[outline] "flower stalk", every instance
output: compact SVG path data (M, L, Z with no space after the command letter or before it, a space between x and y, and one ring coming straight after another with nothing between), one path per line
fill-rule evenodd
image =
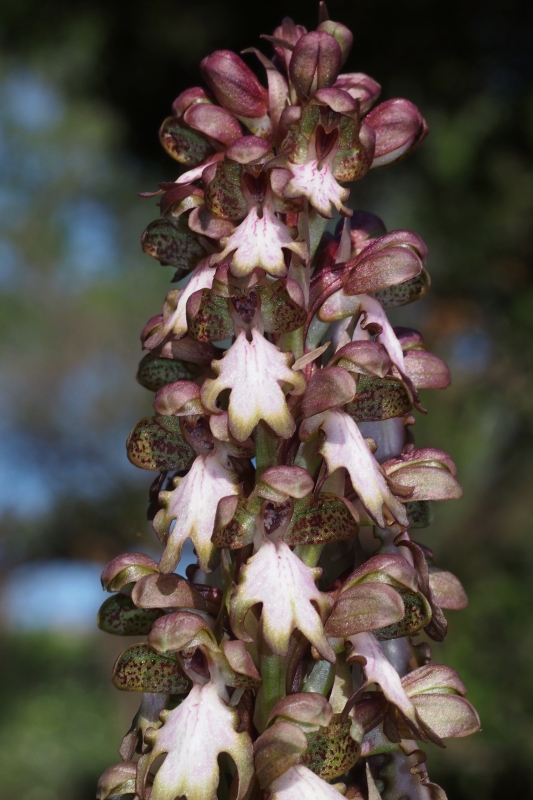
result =
M160 130L162 146L183 168L175 182L162 183L156 193L161 214L142 234L143 251L176 272L161 313L151 318L141 333L145 354L136 377L154 396L154 416L138 422L127 441L128 459L138 467L158 472L150 490L149 516L163 550L159 562L137 552L116 557L104 570L101 583L112 594L99 611L99 627L118 636L148 637L127 648L114 665L113 681L120 690L141 692L141 706L119 751L124 761L106 770L98 785L97 800L212 800L265 798L398 800L402 797L444 800L444 790L429 781L420 744L469 735L479 729L478 717L455 670L431 661L430 640L443 640L447 626L443 610L465 608L466 596L458 578L436 566L430 550L410 537L431 522L430 503L462 496L452 459L439 449L416 447L412 431L415 412L425 413L418 390L446 388L451 379L445 363L427 350L420 332L391 326L386 310L416 301L429 291L425 243L411 231L386 231L381 219L348 206L352 182L408 156L428 134L423 116L407 99L390 99L376 105L380 86L364 73L340 73L354 37L342 24L330 20L322 2L318 27L310 32L286 18L271 37L272 57L252 49L266 75L266 85L237 54L220 50L202 60L205 85L182 92ZM197 560L180 576L183 544L191 539Z

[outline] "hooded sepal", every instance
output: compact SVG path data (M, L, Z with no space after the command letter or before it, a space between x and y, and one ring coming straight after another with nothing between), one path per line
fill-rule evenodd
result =
M267 790L271 783L282 775L297 762L307 746L307 737L298 726L288 721L281 720L277 722L260 735L254 743L254 752L255 770L260 787Z
M187 538L191 538L197 552L200 568L205 572L211 571L215 554L215 548L211 541L214 527L218 501L223 497L238 493L237 476L228 461L223 448L217 446L210 454L198 456L186 476L175 480L175 489L170 492L160 492L159 499L164 507L157 514L154 520L154 528L159 537L166 545L160 563L160 571L169 573L174 571L180 559L182 546ZM173 520L176 524L171 529Z
M96 800L108 800L111 798L118 798L130 794L132 798L135 794L136 774L137 764L129 760L112 766L105 771L98 780L96 796Z
M203 686L195 685L185 700L173 710L165 713L163 726L156 731L148 731L146 737L152 745L152 749L139 764L137 791L141 797L145 797L144 781L149 768L160 755L166 756L155 777L150 800L170 800L184 796L189 800L215 800L219 777L218 755L227 752L236 765L239 780L236 800L243 798L253 774L253 760L252 745L248 732L237 733L238 719L237 712L228 706L220 696L215 685L210 682Z
M196 364L182 360L160 357L152 353L147 353L140 362L137 374L137 380L143 387L152 391L156 392L165 385L181 380L193 380L197 378L200 372L200 366Z
M152 609L185 608L217 615L221 603L215 601L214 597L206 599L195 587L192 583L181 576L173 573L167 574L158 573L143 577L136 583L132 591L131 599L139 609Z
M133 429L126 443L128 458L133 465L148 470L185 470L191 465L194 458L194 452L183 436L179 418L162 415L158 415L140 420Z
M322 544L335 541L343 541L355 537L359 529L359 518L356 510L352 503L345 498L329 492L321 492L315 500L311 495L295 502L293 514L288 529L283 538L286 543L292 547L299 545Z
M460 738L468 736L480 730L480 721L476 711L471 704L464 696L466 692L465 686L456 671L444 665L430 664L419 668L407 674L402 680L402 685L413 704L420 719L440 738Z
M172 116L166 118L162 124L159 133L161 143L167 154L189 169L194 168L201 164L214 153L214 147L201 133L191 128L181 120Z
M403 283L420 275L423 261L427 255L427 248L419 236L408 231L399 230L391 232L369 243L357 257L346 265L352 267L344 286L345 294L355 295L379 291Z
M404 159L419 146L427 135L429 130L426 122L414 104L404 98L395 98L382 103L374 109L366 116L365 121L374 129L376 136L376 146L372 168L387 166L398 162Z
M357 391L352 401L346 404L345 410L356 422L385 420L406 415L413 409L413 398L402 380L392 376L378 377L361 375L357 382Z
M143 577L154 573L158 573L158 565L153 559L145 554L139 553L124 553L116 557L109 562L104 569L101 576L101 582L103 589L112 592L120 591L124 587L139 580Z
M417 571L403 556L392 554L380 554L370 558L347 577L338 596L334 614L340 617L340 623L344 624L344 631L338 635L345 635L349 625L356 625L358 620L349 617L351 603L356 614L358 603L363 610L372 598L371 588L376 595L377 587L387 585L397 596L395 602L401 605L402 613L395 619L360 629L372 631L377 639L381 641L413 635L429 624L432 618L432 608L419 586L419 577ZM329 619L325 629L332 625ZM385 597L380 598L378 593L377 598L384 602ZM343 598L347 593L349 602ZM376 611L379 611L379 605L375 605ZM342 613L344 605L347 609ZM369 591L368 598L365 590Z
M126 649L117 659L113 668L112 681L116 688L126 691L171 694L183 694L187 692L190 686L190 681L173 655L156 653L148 644L136 644Z
M429 583L434 600L440 608L448 610L462 610L466 608L468 604L468 599L465 590L458 578L450 572L434 566L429 566Z
M184 226L182 222L167 218L163 218L150 223L141 237L141 245L144 252L156 259L164 266L170 265L180 270L188 271L194 268L200 259L205 256L205 250L197 236L192 235L187 226Z
M405 616L405 608L400 593L386 583L376 583L366 582L361 585L355 585L341 592L338 597L332 612L325 625L325 633L330 637L341 637L345 638L356 633L378 629L398 622Z
M203 342L220 341L232 336L234 331L233 321L228 308L228 299L214 294L210 289L201 289L191 295L188 299L186 307L188 330L191 337L197 341Z
M274 542L264 538L258 551L242 569L238 583L231 600L231 619L232 627L237 636L245 641L251 641L244 625L246 614L255 604L262 603L261 621L264 639L272 651L279 655L285 655L288 649L290 636L296 628L312 643L324 659L334 663L335 656L323 632L322 616L330 609L330 599L316 588L315 581L320 577L321 569L307 567L282 540Z
M329 781L336 779L350 770L359 759L360 751L360 743L356 742L350 734L351 722L349 718L343 720L340 713L334 714L327 727L307 734L307 750L299 757L299 763L308 768L322 779Z
M384 463L383 467L388 477L394 484L405 489L413 488L408 498L411 501L419 501L457 499L462 498L462 490L456 478L456 467L450 457L442 451L432 448L423 448L416 451L412 445L406 447L401 455Z
M221 360L212 362L212 369L218 377L204 381L201 394L203 405L215 414L218 410L217 397L225 389L231 389L229 401L229 429L234 438L241 442L248 438L260 420L264 420L280 437L289 438L295 430L295 423L287 405L281 385L291 384L293 394L301 394L305 389L305 381L302 374L290 368L293 361L292 353L283 353L264 338L258 330L252 329L252 341L248 341L246 333L241 329L234 343Z
M98 611L97 624L100 630L117 636L140 636L147 635L150 631L153 623L163 612L157 609L145 609L137 608L134 602L128 596L118 593L106 599Z
M427 270L423 269L418 275L403 282L376 291L371 293L374 298L378 300L385 309L400 307L415 302L425 296L429 291L431 283L430 277Z

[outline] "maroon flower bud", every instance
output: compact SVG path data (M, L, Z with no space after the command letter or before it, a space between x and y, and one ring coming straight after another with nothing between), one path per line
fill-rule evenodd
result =
M341 66L345 63L349 55L353 42L353 35L349 29L340 23L330 20L326 20L318 25L317 31L321 32L325 32L333 36L340 46L342 57Z
M260 83L255 75L238 55L230 51L220 50L205 58L201 63L200 67L205 80L218 101L227 109L235 114L250 118L261 118L268 112L268 92Z
M350 73L339 75L334 85L334 88L342 89L348 92L354 99L359 100L361 113L366 113L377 99L381 91L381 87L375 80L363 73Z
M376 147L372 167L388 166L405 158L416 149L427 135L429 130L426 122L415 105L405 99L397 98L383 102L367 115L365 120L376 132Z
M200 87L191 87L191 88L184 90L175 100L172 106L172 111L174 116L181 117L190 106L199 103L211 103L204 89Z
M325 32L316 31L304 35L298 41L295 47L290 61L289 70L290 77L298 96L302 100L307 100L316 90L333 86L337 78L342 62L342 54L340 46L334 37Z
M228 146L242 135L241 126L232 114L224 108L208 103L199 102L190 106L185 112L183 118L185 123L199 132Z

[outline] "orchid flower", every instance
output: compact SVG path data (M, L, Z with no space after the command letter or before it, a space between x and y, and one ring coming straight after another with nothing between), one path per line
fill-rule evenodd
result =
M350 185L371 171L404 159L426 138L427 125L413 103L394 97L375 106L381 86L363 72L342 73L354 36L343 24L331 20L322 1L317 29L311 32L286 17L271 37L272 57L252 48L263 78L236 54L221 49L203 59L200 70L207 86L182 91L159 132L162 145L182 171L155 190L161 214L142 234L143 252L177 271L162 310L144 326L138 381L154 394L154 415L136 423L126 443L129 462L154 474L147 511L163 549L159 559L143 553L118 555L103 571L102 586L112 594L101 607L97 624L109 634L138 637L116 660L111 680L120 690L140 693L140 707L119 751L124 762L106 769L98 785L98 800L227 800L270 796L274 800L335 800L342 793L351 798L430 797L445 800L444 790L429 781L420 744L473 734L481 724L454 669L431 661L430 639L441 641L448 631L444 610L462 610L468 601L459 579L435 563L430 549L418 543L431 519L431 502L462 497L455 464L445 452L413 443L414 412L424 411L417 391L449 386L449 369L412 328L393 328L387 310L414 302L429 292L428 251L420 236L405 230L387 231L381 219L350 207ZM194 561L184 569L183 548L188 539L194 548ZM342 216L334 232L325 233L326 221L335 214Z

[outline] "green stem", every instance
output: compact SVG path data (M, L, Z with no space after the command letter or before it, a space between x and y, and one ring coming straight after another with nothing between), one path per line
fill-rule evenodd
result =
M299 545L295 547L294 552L301 560L305 564L309 567L314 567L318 564L324 545L322 544L316 544L314 545Z
M279 339L278 345L282 351L287 352L291 351L297 361L304 353L304 338L303 336L304 330L303 326L297 330L282 334Z
M259 664L262 683L257 693L254 716L254 725L261 734L266 728L267 720L271 710L277 702L286 696L286 683L287 661L286 657L279 656L271 652L265 643L261 632L259 630L258 635Z
M269 467L276 465L276 460L280 445L280 440L268 425L264 421L260 421L255 430L254 440L256 455L256 480L258 480L263 471Z
M323 660L319 660L314 665L310 674L304 683L301 691L308 692L315 692L327 696L333 685L335 674L335 665Z

